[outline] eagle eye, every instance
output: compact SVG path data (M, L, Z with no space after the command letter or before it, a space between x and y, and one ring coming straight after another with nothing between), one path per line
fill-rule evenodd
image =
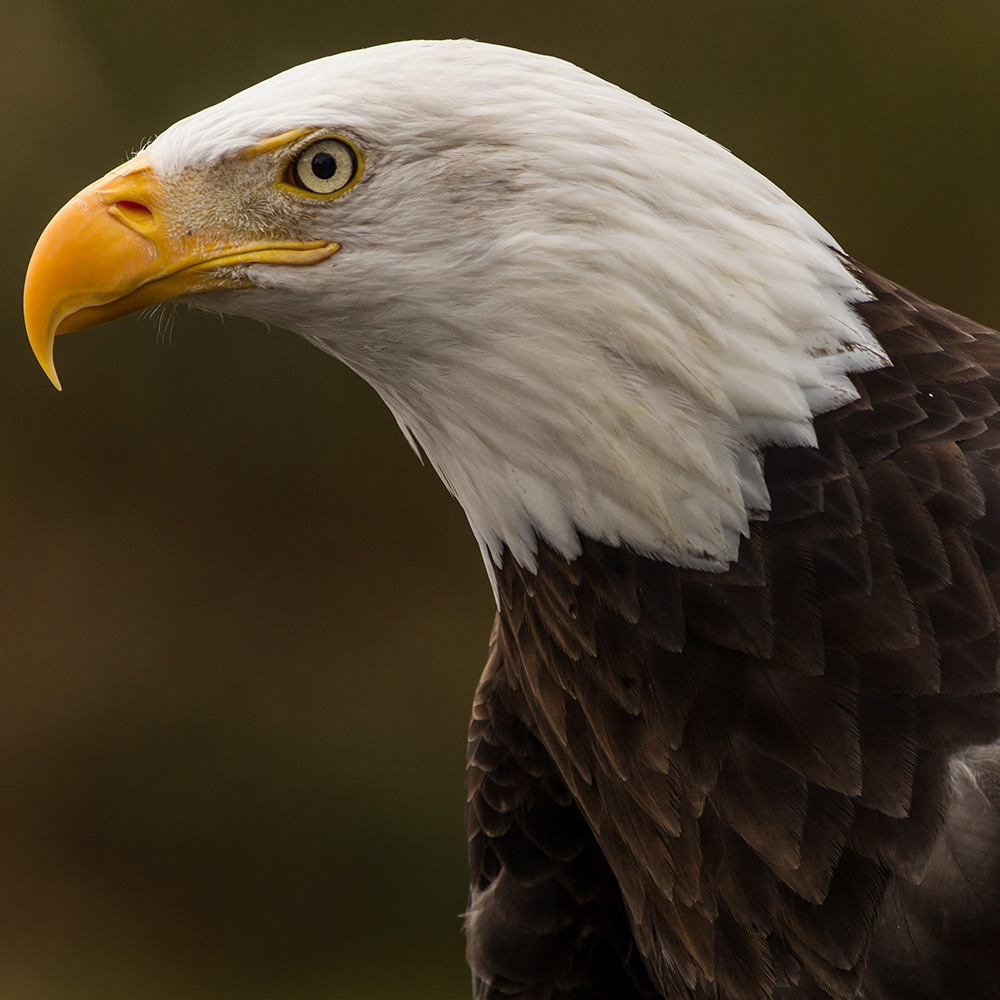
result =
M340 139L328 137L312 143L302 150L290 164L287 179L292 185L315 194L332 194L344 190L357 177L359 165L358 155L351 145Z

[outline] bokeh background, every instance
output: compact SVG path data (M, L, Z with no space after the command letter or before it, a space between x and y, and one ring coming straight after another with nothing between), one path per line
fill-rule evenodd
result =
M63 201L173 121L290 65L334 51L408 37L469 36L563 55L649 99L721 141L787 189L861 259L895 279L982 321L1000 326L1000 5L990 0L859 0L830 4L796 0L647 0L617 4L571 0L330 2L7 0L2 16L0 202L0 367L0 1000L284 1000L466 997L468 990L459 917L465 897L462 777L467 716L491 621L491 595L462 514L428 469L420 466L371 391L345 370L288 334L181 310L169 331L136 317L58 342L64 393L55 394L31 358L20 321L20 281L36 235Z

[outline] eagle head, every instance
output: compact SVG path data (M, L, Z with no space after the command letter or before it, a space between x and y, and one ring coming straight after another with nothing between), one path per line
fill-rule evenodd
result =
M759 456L765 444L814 444L813 416L856 398L848 374L887 363L851 304L867 296L847 270L832 237L780 190L718 145L651 105L564 61L473 41L415 41L340 54L293 68L178 123L69 202L45 229L30 263L25 292L26 323L36 355L54 383L53 338L169 299L287 327L341 360L372 384L463 506L491 569L507 552L531 570L540 538L570 559L584 535L688 566L720 570L732 561L750 520L770 507Z

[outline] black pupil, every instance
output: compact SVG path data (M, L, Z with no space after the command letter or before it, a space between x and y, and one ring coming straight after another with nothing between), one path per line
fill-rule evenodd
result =
M312 157L311 164L312 171L317 178L322 179L329 179L336 173L337 165L336 159L331 153L323 151L316 154Z

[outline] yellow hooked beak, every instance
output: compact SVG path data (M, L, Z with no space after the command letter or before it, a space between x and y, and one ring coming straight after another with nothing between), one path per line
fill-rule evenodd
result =
M24 313L28 337L38 361L56 388L61 388L52 357L55 335L84 329L176 297L215 290L253 287L243 270L231 266L249 263L312 264L339 250L335 242L232 242L232 234L185 231L171 220L166 195L149 164L140 156L117 168L82 191L58 212L43 232L30 259L24 290Z

